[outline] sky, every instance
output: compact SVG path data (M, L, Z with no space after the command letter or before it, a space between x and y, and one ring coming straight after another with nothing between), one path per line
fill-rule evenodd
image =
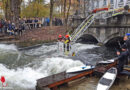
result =
M45 0L47 4L48 2L49 4L50 0Z
M45 0L45 3L49 3L51 1L49 0ZM25 2L28 2L28 0L25 0Z

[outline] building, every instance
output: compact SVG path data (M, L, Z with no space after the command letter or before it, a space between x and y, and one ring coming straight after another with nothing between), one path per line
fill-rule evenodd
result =
M85 9L85 11L82 10L84 9L79 9L79 12L83 12L79 14L81 14L81 17L85 16L83 14L84 11L86 14L86 16L89 16L87 15L97 9L104 10L102 9L106 10L110 10L114 9L121 8L127 5L130 5L130 0L78 0L80 3L80 7L84 7Z
M98 8L103 8L114 9L124 7L125 5L129 5L130 4L130 0L89 0L88 6L89 4L89 10L91 11Z

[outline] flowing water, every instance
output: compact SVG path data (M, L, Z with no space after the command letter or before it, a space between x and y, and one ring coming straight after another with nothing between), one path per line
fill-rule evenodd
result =
M15 45L10 45L0 44L0 76L4 76L5 77L8 89L9 90L35 90L36 82L37 79L41 78L54 74L64 71L72 67L79 66L85 64L90 64L95 65L98 61L110 59L114 57L115 57L115 53L113 49L109 49L105 47L100 47L95 45L85 44L78 44L80 43L74 44L74 45L76 53L76 57L75 55L74 57L61 55L61 51L57 51L57 44L55 43L51 44L44 44L40 47L34 49L26 50L19 51ZM95 87L98 81L98 79L96 78L87 78L79 84L75 86L75 85L68 87L64 87L60 89L62 90L93 90ZM118 86L114 86L113 89L114 90L126 90L124 89L117 89ZM2 89L0 83L0 90ZM125 83L128 84L128 82Z

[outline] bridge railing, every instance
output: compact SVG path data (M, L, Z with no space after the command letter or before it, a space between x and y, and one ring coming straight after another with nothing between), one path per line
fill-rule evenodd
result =
M71 37L77 33L79 29L81 29L86 22L92 15L90 15L81 23L71 35Z
M89 27L94 21L96 19L101 19L99 18L104 19L105 19L121 14L123 14L124 8L122 8L124 7L112 10L99 12L98 13L89 15L76 29L71 35L71 41L74 42L82 35L83 35L83 34Z
M96 18L94 19L106 19L120 14L123 14L124 8L123 7L116 9L107 11L103 11L96 14Z
M93 14L89 16L84 22L83 24L82 22L82 26L75 31L77 32L73 32L75 33L71 35L71 41L75 42L83 33L92 23L94 20L94 15Z

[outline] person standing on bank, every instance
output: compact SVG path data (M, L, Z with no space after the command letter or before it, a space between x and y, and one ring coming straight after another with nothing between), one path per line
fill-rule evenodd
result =
M128 51L127 48L124 46L122 46L121 50L122 48L122 52L129 52ZM128 65L128 61L129 53L128 53L128 57L126 58L125 59L125 65Z
M124 35L124 41L125 41L123 45L122 46L122 50L123 52L128 51L128 55L130 59L130 38L127 37L130 35L130 34L127 33L125 37ZM126 63L127 65L128 63L128 57Z
M117 52L118 58L118 63L117 67L118 73L119 75L121 71L122 72L124 67L125 61L126 59L127 61L126 57L127 59L129 54L128 51L122 52L121 54L118 50Z

